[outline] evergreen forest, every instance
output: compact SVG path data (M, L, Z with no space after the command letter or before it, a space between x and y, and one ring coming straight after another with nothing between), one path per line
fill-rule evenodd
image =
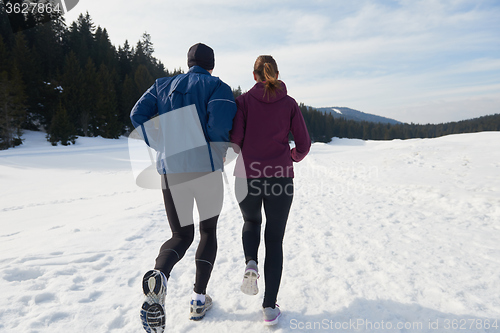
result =
M329 142L332 137L371 140L386 140L401 139L424 138L433 138L452 134L469 133L485 131L500 131L500 114L496 114L462 121L437 124L412 124L405 123L392 125L385 123L379 123L364 121L347 120L343 118L335 118L330 114L308 107L301 103L299 106L302 112L312 140L318 142Z
M101 136L107 138L116 138L130 131L132 126L129 117L130 111L138 99L152 84L156 78L175 75L181 72L180 69L169 72L161 62L153 56L154 49L150 34L144 33L139 41L132 45L127 41L117 48L111 43L106 29L95 25L89 14L82 15L74 22L67 25L61 13L21 14L7 16L4 5L0 9L0 150L20 144L22 129L45 130L49 141L55 144L59 142L66 145L74 141L77 136Z

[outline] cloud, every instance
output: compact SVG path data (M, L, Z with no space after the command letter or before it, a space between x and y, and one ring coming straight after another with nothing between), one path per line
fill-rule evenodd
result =
M186 54L190 45L201 41L213 47L216 54L216 67L214 73L233 87L241 86L244 91L254 84L251 72L256 57L261 54L272 54L278 62L282 78L287 84L290 94L299 101L314 106L346 106L407 121L421 119L414 105L425 105L436 108L428 121L455 117L454 106L458 110L461 100L466 97L470 106L475 101L488 113L493 110L490 103L481 101L499 94L500 30L500 4L493 0L475 1L469 0L331 1L254 1L238 2L227 0L206 1L198 0L175 1L147 0L142 2L81 0L78 6L67 15L88 9L95 23L107 28L113 43L122 45L126 38L134 45L145 30L151 34L156 56L170 69L181 67L186 70ZM447 107L437 108L446 99ZM397 109L404 110L398 117ZM410 110L416 111L413 118Z

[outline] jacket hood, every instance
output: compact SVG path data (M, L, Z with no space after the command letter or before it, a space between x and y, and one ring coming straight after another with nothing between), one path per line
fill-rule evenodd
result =
M277 89L274 95L270 94L269 93L265 94L265 87L264 83L260 82L258 82L250 89L248 93L253 97L262 102L267 103L273 103L287 96L287 91L286 86L283 81L279 81L281 84L281 89Z

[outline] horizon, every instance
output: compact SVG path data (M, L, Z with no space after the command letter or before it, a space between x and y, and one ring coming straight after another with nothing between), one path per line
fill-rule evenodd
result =
M354 109L347 106L329 106L315 107L307 105L305 106L310 107L311 107L316 110L321 111L320 109L325 109L329 108L333 109L340 108L345 108L363 113L369 115L378 117L385 118L392 120L397 121L402 124L413 124L401 121L400 120L375 114L368 113L363 111ZM439 123L412 123L415 125L437 125L449 123L450 123L473 120L478 118L491 116L500 115L500 112L497 112L497 113L481 115L482 116L475 116L475 117L456 120L443 122Z
M126 1L104 3L96 0L80 0L74 9L65 14L67 24L73 22L80 14L89 13L95 25L106 29L113 44L117 47L127 40L134 46L144 32L150 33L155 50L154 56L162 62L168 70L181 69L187 71L186 56L189 46L201 41L214 48L216 59L214 74L234 88L249 90L254 84L252 75L253 63L259 54L271 54L277 59L281 78L287 85L289 94L299 102L319 108L339 105L408 123L434 124L465 120L498 113L500 102L500 37L496 32L500 30L500 4L490 0L478 4L471 0L449 1L366 1L354 3L315 1L306 5L296 1L288 2L286 6L258 1L250 3L234 3L227 0L220 0L209 5L199 0L191 0L166 4L148 0L139 5Z

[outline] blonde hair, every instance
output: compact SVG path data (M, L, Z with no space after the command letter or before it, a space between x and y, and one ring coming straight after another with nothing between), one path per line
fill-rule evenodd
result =
M265 89L264 96L268 93L271 97L276 95L276 91L282 89L281 82L277 79L278 69L277 64L273 57L269 55L261 55L256 59L254 66L254 73L258 76L261 81L265 81Z

